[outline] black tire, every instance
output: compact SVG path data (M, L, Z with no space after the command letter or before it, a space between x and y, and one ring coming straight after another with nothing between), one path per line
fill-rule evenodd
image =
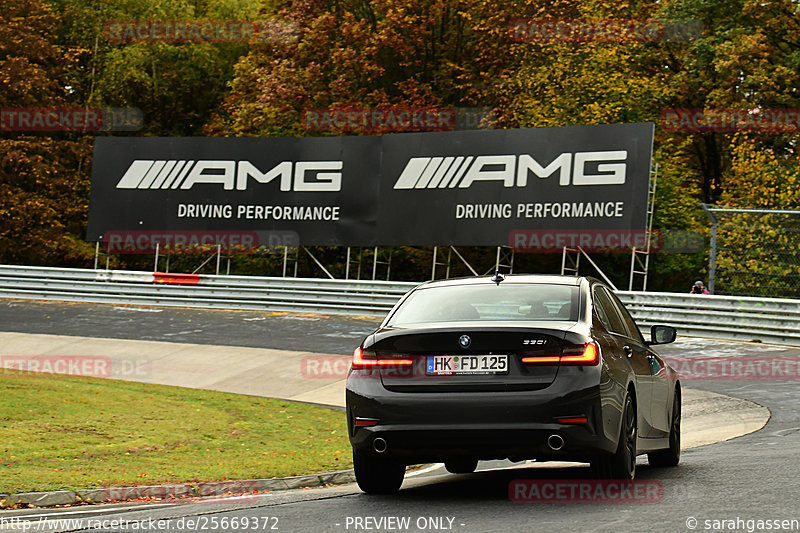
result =
M402 484L405 473L405 465L387 458L378 457L370 454L358 452L354 450L353 455L354 470L357 484L364 493L371 494L392 494L397 492Z
M472 473L476 470L478 462L477 458L463 457L455 457L446 460L444 464L447 471L453 474L467 474Z
M635 478L636 464L636 458L637 418L635 406L631 397L627 394L622 413L622 420L616 453L598 458L592 462L592 468L599 479L620 479L631 480Z
M660 467L673 467L678 465L680 460L680 448L681 444L680 437L681 415L681 398L680 389L676 387L674 398L673 416L671 422L669 440L669 448L664 450L648 454L648 461L651 466Z

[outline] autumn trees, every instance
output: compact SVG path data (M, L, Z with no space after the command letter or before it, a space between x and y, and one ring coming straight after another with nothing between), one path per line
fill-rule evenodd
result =
M746 132L712 128L700 131L663 127L663 113L670 109L800 109L800 27L797 3L791 0L683 0L622 2L607 0L269 0L92 0L0 0L0 107L60 105L134 107L143 110L144 125L136 135L220 135L297 136L353 133L309 131L303 124L304 109L338 107L476 107L493 109L497 127L529 127L645 121L657 123L655 159L661 169L655 222L658 229L706 230L707 222L698 202L748 206L799 207L792 180L797 174L797 132L765 129ZM3 131L0 148L0 261L85 265L89 246L81 240L86 214L90 136L76 133L26 134ZM272 21L287 30L276 37L249 43L110 42L104 33L109 20L218 19ZM692 31L657 39L590 40L579 42L519 38L511 31L516 20L659 21ZM653 288L681 288L685 277L696 277L704 262L703 254L656 257ZM398 260L413 272L416 251ZM623 269L623 261L607 258L609 268ZM530 268L548 269L547 257Z
M84 264L90 245L82 240L88 208L88 169L91 144L84 136L65 134L59 135L24 133L14 133L3 131L0 140L0 261L30 264ZM56 44L58 18L53 8L40 0L1 0L0 5L0 108L70 106L67 88L68 73L75 59L69 52Z
M99 0L88 2L77 0L1 0L0 5L0 108L43 108L96 109L111 107L139 109L144 119L139 135L198 135L224 96L237 59L248 50L248 43L193 44L188 46L161 42L114 44L107 39L106 24L114 20L205 18L248 20L256 17L258 1L219 0L206 2ZM93 131L61 132L20 132L11 127L0 133L0 262L86 266L93 258L94 246L84 241L88 210L91 155Z

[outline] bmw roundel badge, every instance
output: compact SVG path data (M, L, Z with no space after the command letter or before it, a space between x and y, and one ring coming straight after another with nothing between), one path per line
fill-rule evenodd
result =
M458 341L459 345L463 348L467 348L469 347L471 343L471 338L467 335L463 335L459 337Z

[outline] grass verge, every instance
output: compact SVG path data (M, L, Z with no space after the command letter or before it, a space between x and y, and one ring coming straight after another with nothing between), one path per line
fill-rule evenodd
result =
M103 487L279 477L352 468L344 414L338 410L272 399L176 387L83 377L0 370L2 398L0 417L0 493L97 488Z

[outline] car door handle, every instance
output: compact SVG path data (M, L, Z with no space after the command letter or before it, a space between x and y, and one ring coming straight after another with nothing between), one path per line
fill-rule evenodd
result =
M627 356L628 357L632 357L632 354L633 352L630 346L626 345L624 345L623 348L623 350Z

